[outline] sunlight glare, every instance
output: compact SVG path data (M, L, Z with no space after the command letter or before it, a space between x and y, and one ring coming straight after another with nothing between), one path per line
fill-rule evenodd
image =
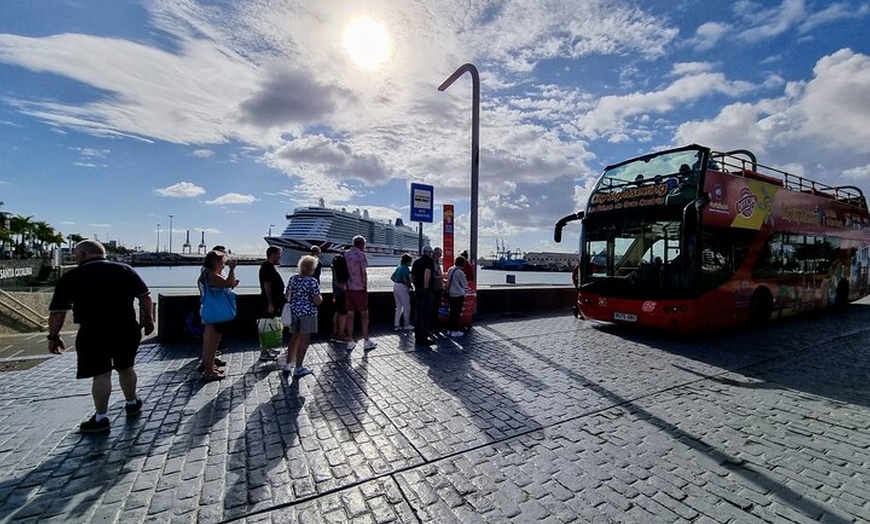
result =
M380 23L368 17L357 17L345 28L343 43L345 49L353 62L358 66L365 69L375 69L384 63L389 57L391 50L390 40L387 29Z

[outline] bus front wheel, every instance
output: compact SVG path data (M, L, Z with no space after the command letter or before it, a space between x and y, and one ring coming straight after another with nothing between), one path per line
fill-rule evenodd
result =
M770 319L773 307L773 301L772 296L766 288L760 288L754 292L751 298L749 306L749 324L755 326L762 324Z

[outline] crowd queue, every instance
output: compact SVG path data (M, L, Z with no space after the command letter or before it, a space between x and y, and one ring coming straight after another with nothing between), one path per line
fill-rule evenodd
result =
M58 282L50 305L48 343L49 352L60 354L66 349L60 331L69 310L79 327L75 341L78 379L91 378L95 414L79 426L83 433L98 433L111 430L107 413L112 387L112 369L118 373L119 384L126 401L125 410L128 417L137 416L143 408L138 393L134 361L143 332L148 335L154 331L153 303L147 286L133 268L125 264L107 260L105 247L96 240L84 240L76 245L73 252L78 267L64 274ZM284 281L277 269L282 249L271 245L259 270L260 304L258 327L261 332L260 362L282 361L280 368L292 381L312 374L313 370L303 364L311 336L318 331L318 310L323 302L320 287L321 264L319 247L313 246L309 255L300 257L297 274ZM426 245L416 259L409 253L404 254L391 276L395 301L394 331L401 335L413 333L415 344L422 347L436 344L443 301L447 309L446 335L455 338L465 335L460 320L468 285L474 274L465 251L456 258L453 266L443 271L440 262L443 250ZM234 289L240 283L235 274L236 263L224 246L215 246L205 255L197 282L201 306L198 312L201 322L202 352L199 370L204 381L218 381L226 377L219 349L222 335L236 314ZM375 350L378 344L369 337L369 323L366 239L362 236L354 236L351 248L335 256L331 264L333 315L331 342L344 345L348 355L361 344L365 352ZM133 301L139 301L138 321ZM358 324L360 337L355 336Z

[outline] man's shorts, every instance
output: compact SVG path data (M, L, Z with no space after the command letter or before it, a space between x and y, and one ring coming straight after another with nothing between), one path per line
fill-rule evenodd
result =
M333 301L335 310L338 314L343 315L347 313L346 302L346 297L345 292L335 292L333 295Z
M80 379L93 377L107 373L114 369L120 371L133 367L141 338L141 332L138 324L134 323L125 328L115 327L108 329L91 326L81 326L76 336L75 347L77 355L77 373L76 378Z
M368 294L366 290L347 290L346 295L346 308L348 312L353 311L364 312L368 311Z
M294 315L289 329L290 333L308 334L317 333L318 331L318 321L316 313L316 315L299 317Z
M226 322L222 322L210 324L217 332L217 333L221 334L225 333L228 328L230 325L231 321L224 321Z

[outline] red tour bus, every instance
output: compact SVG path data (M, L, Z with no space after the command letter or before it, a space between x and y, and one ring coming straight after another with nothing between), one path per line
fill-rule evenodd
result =
M851 186L832 187L759 164L750 150L719 152L697 144L643 155L605 168L589 198L586 210L560 218L555 227L555 240L559 243L563 226L577 219L581 222L578 309L583 318L684 332L709 331L831 307L840 307L867 295L870 258L870 215L861 189Z

